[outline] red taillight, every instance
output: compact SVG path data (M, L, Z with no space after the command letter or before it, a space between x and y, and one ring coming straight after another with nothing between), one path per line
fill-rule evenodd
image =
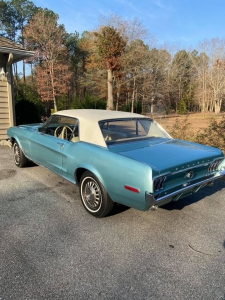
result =
M139 193L139 189L126 185L125 184L124 188L135 193Z

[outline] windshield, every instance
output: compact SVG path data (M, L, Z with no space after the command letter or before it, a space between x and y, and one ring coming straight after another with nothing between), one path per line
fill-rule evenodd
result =
M157 137L166 138L171 138L156 122L151 119L145 118L133 118L131 119L121 119L107 120L99 122L100 127L104 138L106 142L110 142L121 140L127 140L139 138Z

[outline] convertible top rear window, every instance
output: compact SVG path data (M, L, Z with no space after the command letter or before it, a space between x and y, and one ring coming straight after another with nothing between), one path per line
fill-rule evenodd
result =
M154 137L169 138L168 134L161 128L151 119L145 118L135 118L130 119L120 119L106 120L99 122L99 125L104 138L106 142L109 141L127 140L139 138Z

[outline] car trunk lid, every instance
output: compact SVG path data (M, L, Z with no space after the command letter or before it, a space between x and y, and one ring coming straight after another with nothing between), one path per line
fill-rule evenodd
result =
M173 139L157 138L142 139L144 140L135 141L123 142L108 144L109 151L111 151L130 158L141 162L147 164L161 173L168 172L176 172L180 170L189 168L204 164L207 164L216 158L223 157L222 151L218 149L198 144L192 143L185 141Z

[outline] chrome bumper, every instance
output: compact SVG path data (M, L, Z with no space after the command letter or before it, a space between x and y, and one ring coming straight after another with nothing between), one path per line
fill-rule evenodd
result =
M220 172L220 175L207 179L191 185L189 185L178 190L169 194L159 197L155 198L153 194L151 193L146 192L146 202L149 208L154 207L161 206L168 203L172 201L176 201L180 199L183 195L185 193L189 191L192 193L194 193L198 191L201 188L208 185L215 180L216 180L224 176L225 176L225 168L224 170Z

